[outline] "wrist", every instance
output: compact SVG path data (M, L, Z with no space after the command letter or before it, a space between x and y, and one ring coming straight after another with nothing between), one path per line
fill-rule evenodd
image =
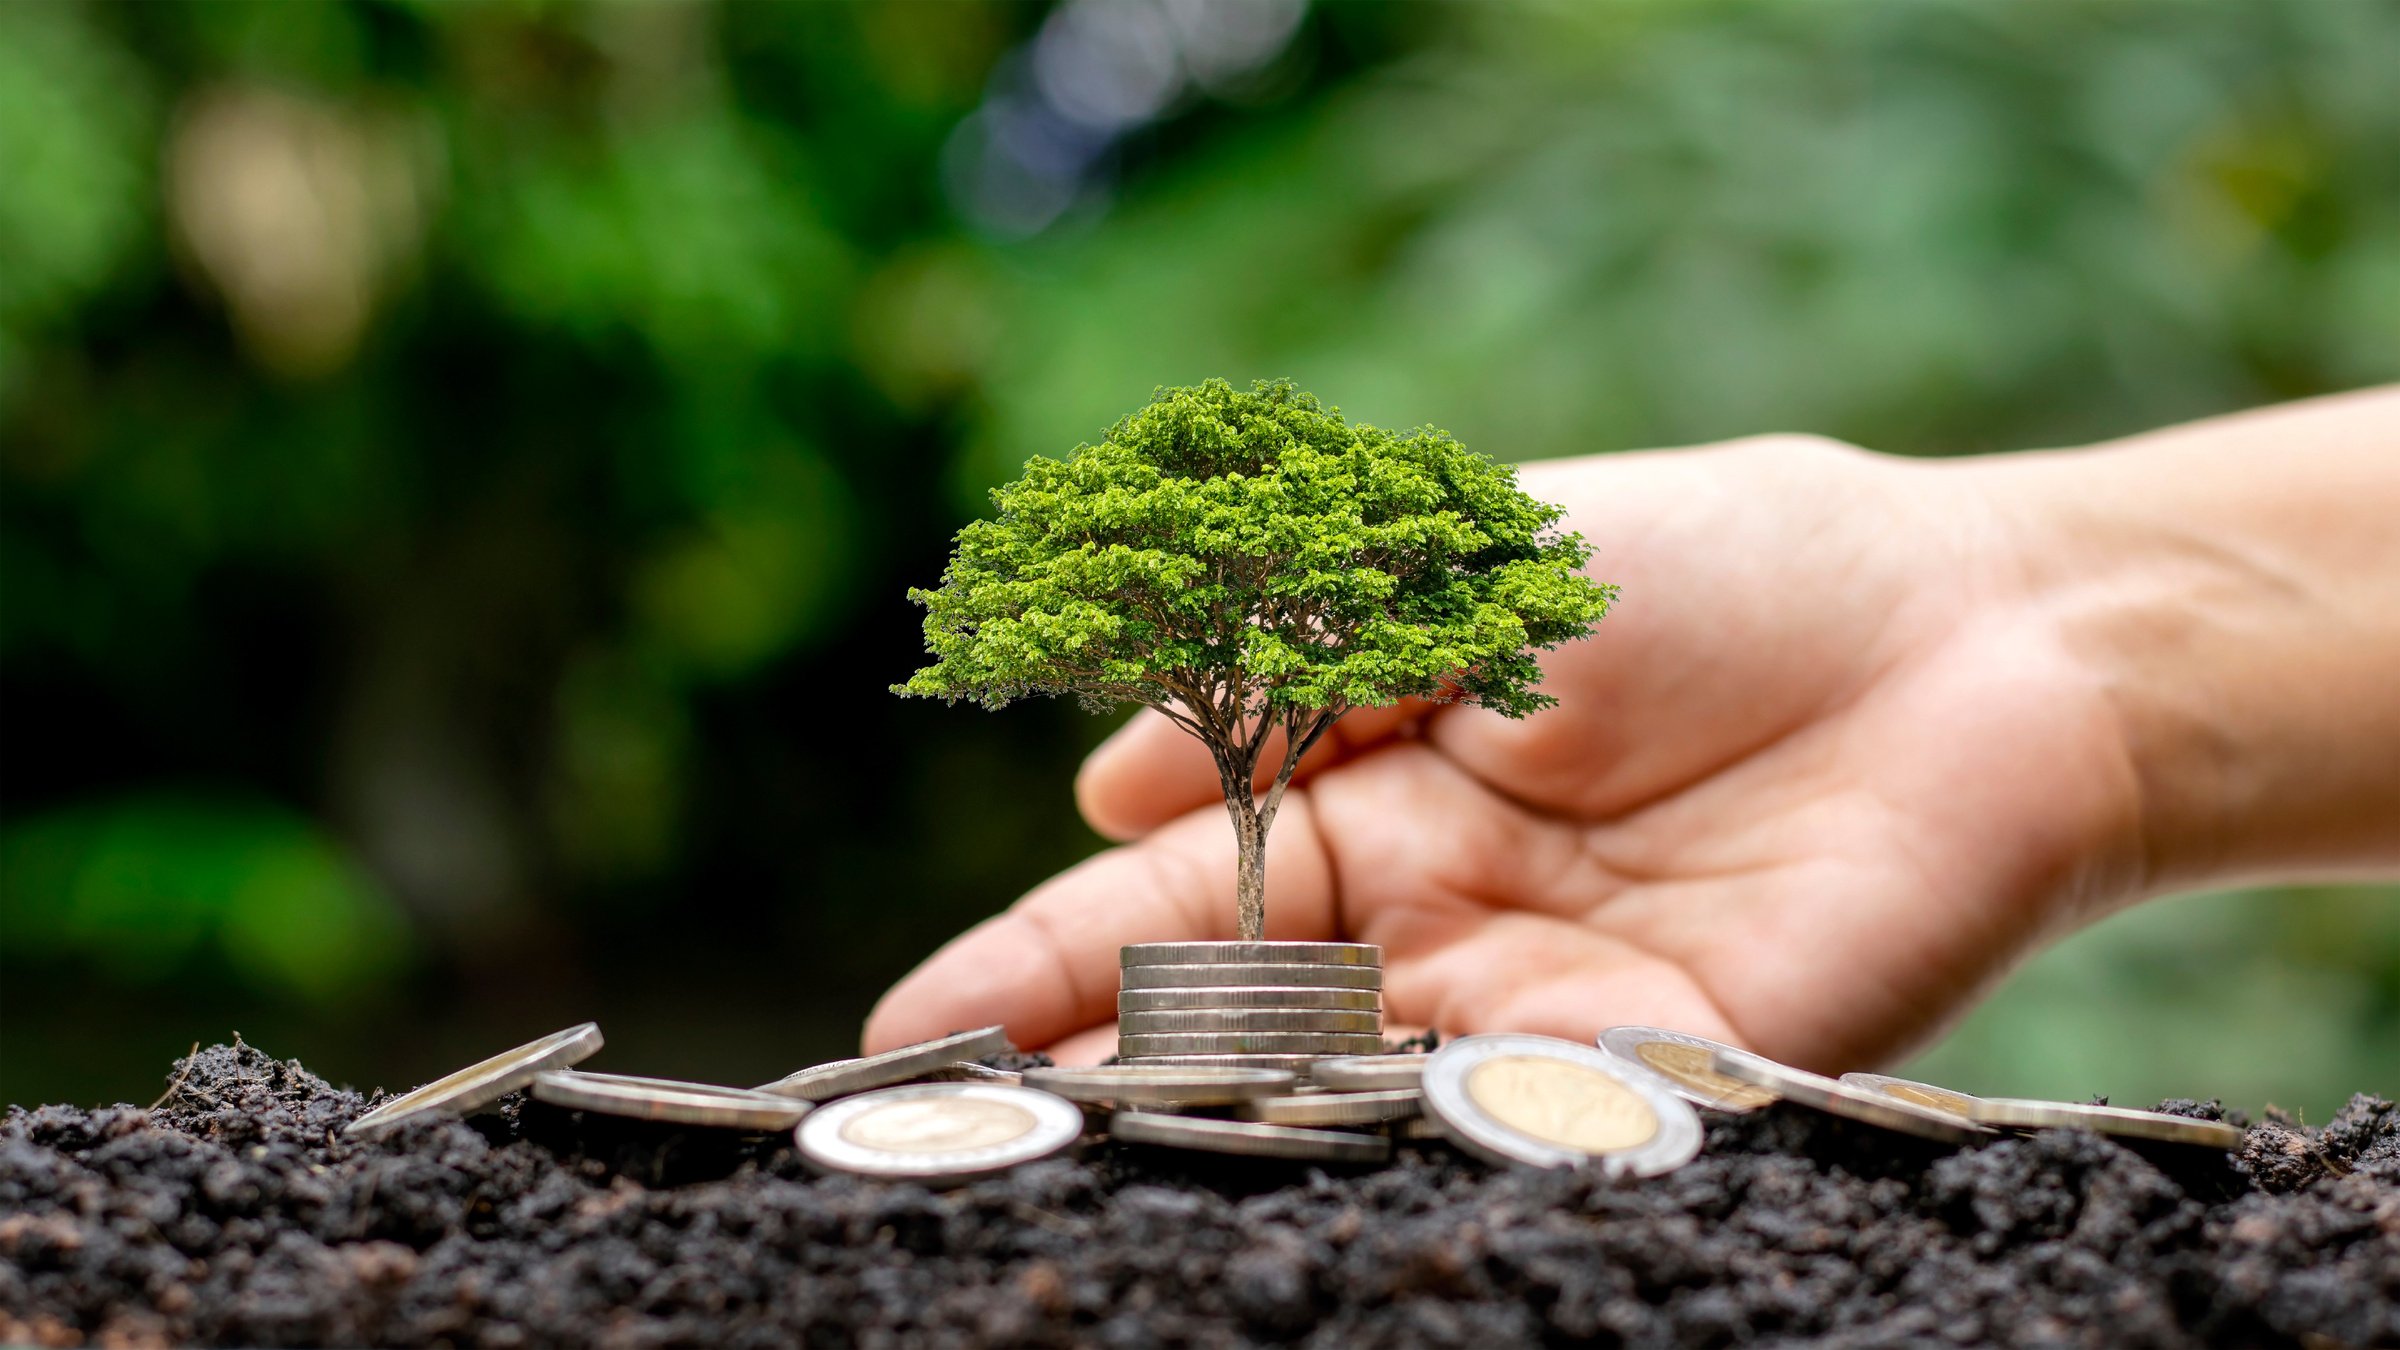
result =
M2388 454L2356 454L2356 420L2332 401L2173 430L2127 443L1960 462L2000 515L2023 606L2037 629L2054 639L2098 697L2132 785L2123 848L2134 873L2127 898L2209 886L2389 873L2400 834L2400 706L2390 683L2400 664L2400 558L2387 524L2397 489Z

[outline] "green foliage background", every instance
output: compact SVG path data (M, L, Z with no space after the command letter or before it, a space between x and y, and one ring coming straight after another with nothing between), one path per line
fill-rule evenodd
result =
M399 1085L571 1019L600 1017L618 1067L753 1081L843 1051L874 992L933 943L1097 845L1072 819L1068 775L1101 727L1060 706L989 715L890 699L920 651L904 589L937 576L946 538L1025 457L1090 439L1159 384L1283 374L1381 426L1438 425L1511 460L1801 428L1917 455L2057 444L2400 376L2400 8L2379 2L1317 5L1262 68L1181 96L1102 139L1043 228L978 202L975 174L1056 10L1010 5L239 3L115 6L18 0L0 11L0 1100L147 1098L171 1055L233 1030L352 1082ZM2326 1113L2352 1087L2400 1088L2400 894L2359 888L2178 900L2110 921L2039 960L1921 1066L1965 1088L2138 1099L2193 1091Z

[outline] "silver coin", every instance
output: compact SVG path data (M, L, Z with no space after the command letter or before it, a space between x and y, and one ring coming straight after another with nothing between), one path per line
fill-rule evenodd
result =
M1010 1047L1002 1027L994 1026L963 1032L869 1056L836 1061L801 1070L771 1083L760 1085L756 1090L815 1103L912 1080L956 1063L1003 1051Z
M1390 1158L1390 1141L1383 1136L1133 1111L1119 1111L1110 1118L1109 1135L1118 1142L1264 1157L1331 1162L1381 1162Z
M1262 1123L1301 1126L1367 1125L1399 1121L1420 1115L1422 1108L1422 1092L1414 1088L1359 1092L1324 1092L1260 1099L1243 1104L1237 1111L1241 1118Z
M1081 1068L1032 1068L1025 1070L1025 1084L1076 1102L1143 1104L1214 1105L1231 1104L1290 1091L1296 1083L1295 1075L1284 1069L1219 1065L1200 1066L1123 1064Z
M1971 1118L1983 1124L2018 1129L2080 1129L2111 1136L2199 1146L2228 1151L2239 1150L2247 1132L2231 1124L2124 1107L2008 1098L1973 1098Z
M1118 1054L1128 1057L1169 1054L1286 1054L1350 1055L1372 1053L1382 1048L1382 1037L1377 1033L1266 1031L1227 1031L1198 1033L1122 1034L1117 1039Z
M1330 942L1275 942L1207 941L1135 944L1121 947L1120 967L1156 965L1220 965L1297 964L1381 967L1383 949L1373 944Z
M1120 1016L1131 1013L1188 1010L1275 1009L1381 1011L1380 990L1278 986L1197 987L1185 988L1127 989L1120 991L1117 1002Z
M1381 989L1383 973L1379 967L1362 966L1287 964L1193 964L1185 965L1146 965L1121 967L1120 975L1122 990L1237 986L1262 987L1271 986L1368 989Z
M1744 1113L1777 1100L1773 1091L1724 1077L1713 1069L1713 1058L1717 1053L1749 1054L1736 1048L1686 1033L1647 1026L1617 1026L1603 1031L1598 1039L1599 1047L1619 1060L1656 1077L1678 1095L1695 1104L1730 1113Z
M1376 1036L1380 1045L1381 1018L1378 1012L1364 1011L1286 1009L1227 1009L1119 1013L1119 1035L1274 1031L1363 1034Z
M651 1078L554 1070L537 1074L530 1087L532 1097L554 1105L595 1113L654 1121L760 1131L791 1129L811 1109L808 1103L751 1090Z
M1151 1055L1125 1060L1126 1066L1157 1067L1261 1069L1287 1073L1296 1078L1327 1057L1308 1054L1194 1054L1190 1055Z
M929 1072L911 1080L915 1082L989 1082L1015 1085L1021 1083L1022 1075L1020 1071L996 1069L973 1061L960 1061Z
M807 1162L822 1170L940 1185L961 1184L1052 1155L1072 1145L1084 1133L1084 1113L1072 1101L1026 1087L985 1083L941 1083L892 1087L849 1096L813 1111L794 1134L797 1148Z
M1747 1052L1718 1052L1712 1066L1727 1077L1772 1090L1781 1099L1841 1117L1943 1143L1965 1145L1992 1132L1964 1118L1781 1064Z
M1445 1145L1451 1145L1451 1138L1441 1124L1427 1117L1421 1115L1394 1122L1391 1133L1396 1140L1414 1143L1439 1143Z
M581 1062L602 1047L603 1039L597 1024L588 1022L552 1034L443 1077L378 1106L345 1126L344 1134L365 1135L385 1130L404 1120L427 1115L465 1115L531 1083L541 1072Z
M1597 1164L1612 1174L1658 1175L1685 1164L1699 1151L1702 1127L1691 1106L1655 1078L1634 1071L1595 1047L1544 1036L1505 1034L1469 1036L1450 1041L1428 1056L1423 1081L1426 1113L1463 1149L1494 1163L1519 1162L1549 1167Z
M1413 1088L1420 1085L1429 1055L1413 1054L1370 1054L1324 1059L1310 1067L1310 1081L1326 1087L1345 1090L1383 1090Z
M1878 1092L1905 1102L1973 1120L1972 1106L1977 1099L1971 1095L1932 1085L1891 1076L1851 1071L1840 1076L1839 1082L1871 1092Z

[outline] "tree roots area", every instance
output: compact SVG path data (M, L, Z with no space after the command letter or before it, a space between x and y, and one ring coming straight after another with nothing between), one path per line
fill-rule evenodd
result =
M1727 1345L2400 1345L2400 1110L2364 1095L2319 1129L2262 1122L2240 1156L2136 1149L2077 1132L2006 1138L1954 1152L1781 1105L1741 1117L1710 1114L1706 1150L1677 1173L1645 1181L1483 1166L1435 1144L1404 1144L1393 1166L1353 1172L1109 1145L946 1192L809 1173L784 1138L753 1138L622 1123L522 1102L493 1117L412 1124L368 1144L339 1136L363 1100L239 1043L198 1052L159 1108L12 1110L0 1125L0 1343L47 1345L875 1346L922 1345Z

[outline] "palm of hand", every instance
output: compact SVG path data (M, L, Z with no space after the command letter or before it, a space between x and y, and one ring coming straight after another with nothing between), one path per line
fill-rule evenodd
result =
M1937 470L1779 439L1709 451L1585 460L1527 470L1528 489L1567 505L1569 522L1599 545L1593 571L1624 586L1624 599L1593 639L1550 654L1546 684L1561 706L1519 723L1465 707L1353 714L1305 772L1270 840L1270 937L1349 937L1384 945L1389 1018L1457 1033L1522 1029L1584 1040L1617 1021L1671 1025L1811 1064L1848 1068L1884 1059L1933 1030L2104 880L2077 872L2074 859L2104 856L2126 772L2108 757L2105 712L2039 614L2014 601L2004 520ZM1138 841L1076 867L945 949L889 995L868 1028L869 1048L1002 1018L1017 1038L1078 1060L1110 1054L1118 945L1229 935L1233 845L1204 753L1168 726L1137 722L1087 764L1081 795L1096 827Z

